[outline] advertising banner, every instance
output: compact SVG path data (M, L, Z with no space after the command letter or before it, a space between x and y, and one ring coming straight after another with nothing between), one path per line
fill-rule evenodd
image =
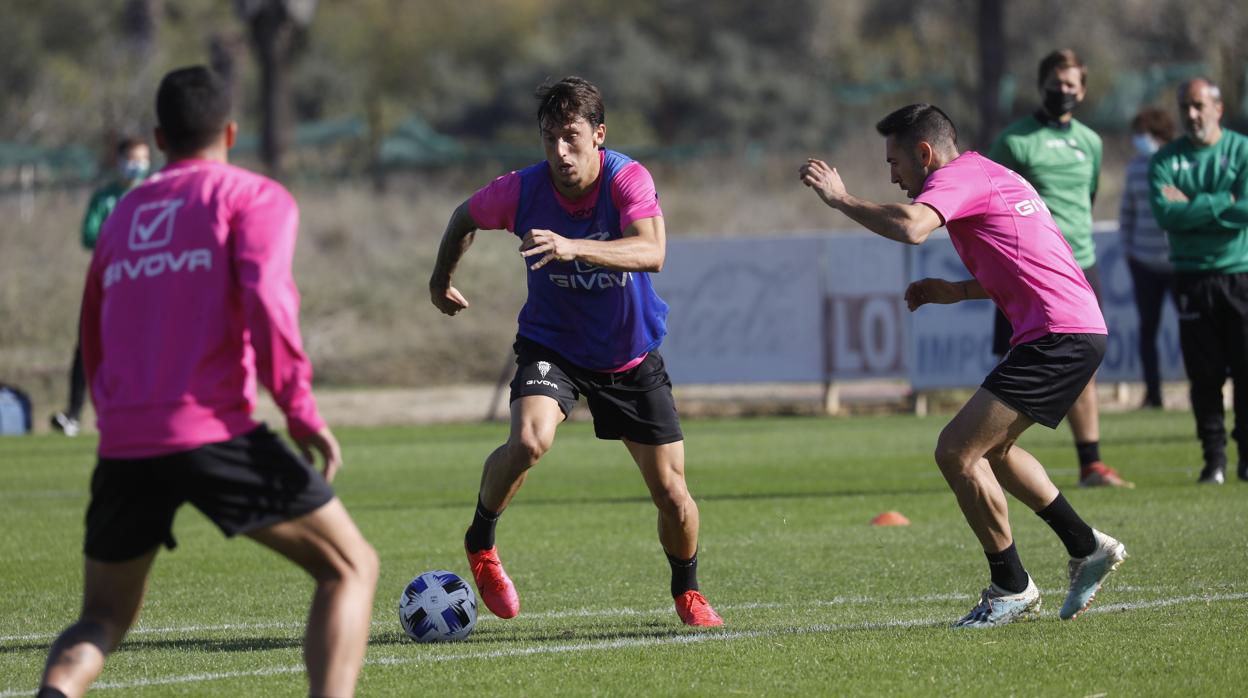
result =
M866 233L831 233L811 236L740 239L671 239L663 272L653 276L656 288L671 308L663 353L674 381L683 383L814 382L906 377L916 390L977 386L998 361L991 351L994 305L987 300L925 306L910 314L902 298L908 281L928 277L956 280L970 278L943 229L918 246L903 245ZM1142 374L1138 354L1138 325L1131 280L1114 224L1101 224L1095 236L1109 343L1098 378L1103 382L1139 382ZM1158 344L1164 380L1184 379L1174 305L1166 302Z

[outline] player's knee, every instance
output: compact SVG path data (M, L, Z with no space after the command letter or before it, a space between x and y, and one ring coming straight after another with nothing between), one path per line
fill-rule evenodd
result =
M112 608L98 606L84 608L82 615L77 622L64 632L58 642L69 646L82 643L88 643L95 646L104 654L109 654L118 647L128 630L132 616L128 616Z
M993 466L1004 463L1007 457L1014 444L1013 440L993 447L983 456Z
M366 541L361 538L359 541L338 549L313 571L313 576L320 585L330 584L335 585L347 584L364 586L370 589L375 588L379 575L380 566L379 557L373 547Z
M692 504L692 499L683 483L671 483L655 489L652 493L652 500L656 506L664 515L683 518L687 510Z
M380 561L379 556L373 546L366 541L361 541L351 556L350 565L356 577L370 589L375 588L380 572Z
M934 458L941 471L947 476L961 476L967 474L977 459L970 458L962 444L942 433L938 441L934 454Z
M371 544L362 539L344 553L338 576L342 581L349 581L370 590L375 589L380 573L380 562L378 554Z
M513 466L526 469L537 463L550 449L553 443L553 435L548 436L535 430L524 430L509 446L510 459Z

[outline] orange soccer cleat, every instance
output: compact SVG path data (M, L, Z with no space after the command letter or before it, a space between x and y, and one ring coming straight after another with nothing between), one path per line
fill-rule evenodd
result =
M1081 470L1081 478L1078 484L1081 487L1109 487L1134 488L1134 484L1124 479L1112 468L1101 461L1094 461Z
M467 555L473 577L482 600L487 608L498 617L508 619L515 617L520 611L519 599L513 583L504 570L499 559L496 547L476 552L467 551Z
M687 625L701 627L715 627L724 625L724 621L714 610L699 591L689 590L675 598L676 611L683 622Z

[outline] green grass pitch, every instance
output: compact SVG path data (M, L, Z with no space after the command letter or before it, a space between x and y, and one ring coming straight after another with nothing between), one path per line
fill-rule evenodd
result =
M408 580L421 571L443 568L468 576L460 540L472 513L481 460L506 434L501 425L339 430L348 463L335 486L382 559L382 570L361 696L456 695L1241 695L1248 678L1248 484L1233 480L1220 488L1194 485L1199 454L1190 413L1104 414L1102 452L1138 489L1079 491L1069 431L1035 428L1022 437L1087 521L1123 540L1131 556L1101 592L1091 612L1070 623L1056 619L1065 583L1065 552L1043 522L1011 499L1012 520L1022 559L1045 594L1042 619L991 630L953 631L947 625L968 610L987 580L984 559L930 456L944 419L902 416L831 419L794 418L687 422L688 479L702 515L700 582L728 625L702 633L679 625L668 594L667 566L656 541L654 508L622 446L595 440L587 424L568 424L499 524L498 546L522 598L521 616L500 621L484 610L475 632L464 642L433 646L406 641L397 623L397 598ZM303 695L300 639L311 586L301 572L248 540L227 541L189 506L176 521L179 549L159 555L141 620L96 684L99 695ZM0 442L0 696L33 695L49 641L77 614L80 592L82 523L94 441L41 436ZM910 527L872 528L867 521L884 510L900 510L913 521Z

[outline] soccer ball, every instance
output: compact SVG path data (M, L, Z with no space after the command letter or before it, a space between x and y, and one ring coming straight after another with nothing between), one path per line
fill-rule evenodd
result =
M469 584L452 572L440 570L422 573L408 584L399 601L399 619L406 634L417 642L433 642L462 640L472 632L477 619L477 600L475 592Z

